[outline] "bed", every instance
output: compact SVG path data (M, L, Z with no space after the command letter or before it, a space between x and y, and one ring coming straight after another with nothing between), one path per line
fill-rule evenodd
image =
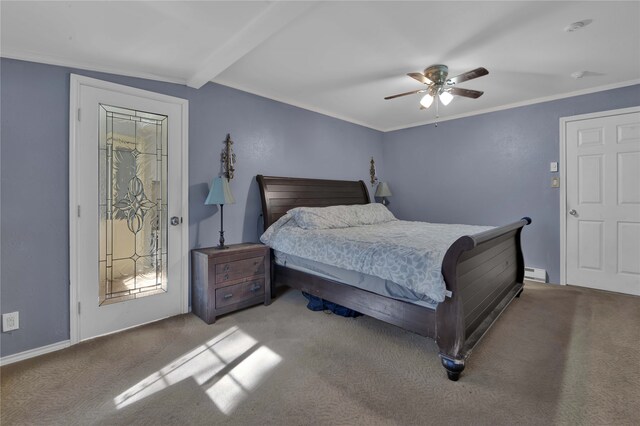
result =
M518 221L475 234L460 237L447 249L442 262L441 270L448 296L434 308L400 300L348 285L332 279L274 263L271 270L272 285L282 285L294 288L435 340L438 346L440 360L450 380L457 381L464 369L467 358L484 334L514 298L519 297L523 290L524 264L520 240L522 228L532 222L526 217ZM292 209L299 207L318 207L367 204L371 201L364 181L348 181L266 176L258 175L257 180L261 196L264 225L265 230Z

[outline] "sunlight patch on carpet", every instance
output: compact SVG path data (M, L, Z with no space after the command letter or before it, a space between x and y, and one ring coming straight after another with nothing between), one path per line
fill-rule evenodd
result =
M155 372L114 398L114 403L118 410L128 406L183 380L191 378L200 386L208 388L205 392L223 413L229 414L258 386L267 373L283 360L279 355L262 345L249 335L237 327L233 327L173 361L161 369Z
M209 397L223 413L228 415L244 400L248 397L249 393L255 390L261 382L264 377L276 366L281 362L282 358L277 354L263 345L241 362L212 386L206 392Z

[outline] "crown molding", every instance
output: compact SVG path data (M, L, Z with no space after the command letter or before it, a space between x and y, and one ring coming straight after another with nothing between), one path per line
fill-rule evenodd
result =
M29 52L20 52L4 49L0 53L0 57L5 58L45 64L90 71L105 73L157 81L183 85L186 85L186 79L172 78L151 73L137 72L133 72L119 68L98 65L71 60L67 59L63 59L39 53Z
M448 121L520 107L615 89L640 84L640 79L636 79L607 85L527 100L460 114L415 122L406 125L384 128L354 119L345 115L338 114L303 103L292 100L286 97L277 96L252 89L240 84L236 84L217 79L211 82L306 110L334 118L384 133ZM79 69L158 81L183 85L187 86L187 81L183 79L171 78L148 73L132 72L112 67L107 67L67 60L36 53L7 51L6 49L0 52L0 57Z
M213 83L217 84L245 92L271 100L320 114L334 118L374 130L381 132L386 132L382 128L371 125L371 124L360 121L347 116L338 114L292 100L286 97L281 97L254 90L243 85L226 82L222 80L216 79Z
M600 92L640 84L640 79L636 79L623 82L570 92L513 103L491 108L484 109L461 114L433 119L417 122L402 126L387 128L380 131L389 132L427 125L437 123L489 113L531 105L541 103L568 98Z

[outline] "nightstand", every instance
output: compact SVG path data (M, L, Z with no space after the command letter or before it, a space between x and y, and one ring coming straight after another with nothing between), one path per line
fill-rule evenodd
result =
M214 323L218 316L261 303L267 305L271 303L270 266L270 247L261 244L249 243L229 245L228 249L206 248L192 250L192 311L208 324Z

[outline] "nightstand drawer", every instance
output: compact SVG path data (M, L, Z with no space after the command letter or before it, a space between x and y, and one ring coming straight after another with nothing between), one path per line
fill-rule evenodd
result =
M226 306L238 303L259 296L263 296L265 291L264 278L234 285L223 288L215 289L216 308L220 308Z
M261 275L264 273L264 256L260 256L226 263L217 264L215 268L216 279L215 279L217 286L223 283L239 279L240 278Z

